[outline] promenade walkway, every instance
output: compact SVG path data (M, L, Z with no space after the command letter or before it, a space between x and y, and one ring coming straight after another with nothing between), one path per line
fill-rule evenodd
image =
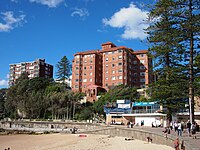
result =
M189 137L187 133L186 129L185 129L181 137L178 138L182 141L183 140L187 146L188 147L192 150L200 150L200 132L196 132L196 135L197 139L193 139L193 137ZM155 133L160 134L164 136L166 135L163 134L164 128L158 128L144 127L136 126L132 128L135 128L133 129L143 130ZM168 136L173 138L176 139L174 138L178 137L176 132L173 129L170 134Z

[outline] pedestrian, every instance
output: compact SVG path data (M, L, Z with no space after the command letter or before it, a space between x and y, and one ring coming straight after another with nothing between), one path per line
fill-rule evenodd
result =
M186 125L188 136L191 136L191 124L189 119Z
M178 136L182 136L182 125L179 121L178 124Z
M175 150L179 150L179 138L177 137L174 141L174 146Z
M178 129L178 124L175 120L174 125L174 127L175 133Z
M169 127L165 127L165 130L162 132L164 133L166 138L168 138L168 136L166 135L170 134L170 128Z
M196 123L194 121L191 126L192 135L193 139L196 139Z
M170 128L172 131L173 127L173 122L171 120L170 124Z

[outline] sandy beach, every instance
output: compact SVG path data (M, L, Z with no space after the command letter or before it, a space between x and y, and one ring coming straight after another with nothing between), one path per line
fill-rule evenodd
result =
M10 135L0 136L0 149L3 150L8 147L12 150L173 150L173 148L163 145L157 145L152 143L150 144L146 142L137 140L132 140L128 141L123 137L110 137L106 135L87 135L87 137L79 137L78 134L45 134L41 135Z

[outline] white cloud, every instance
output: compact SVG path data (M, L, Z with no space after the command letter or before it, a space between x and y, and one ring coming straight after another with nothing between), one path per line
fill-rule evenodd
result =
M51 8L56 7L61 3L65 1L63 0L30 0L30 2L34 2L39 3L45 5L46 5Z
M148 16L147 15L148 12L147 11L143 11L140 9L136 7L137 6L131 3L128 8L122 8L111 17L110 19L105 18L101 21L105 24L103 25L108 25L114 28L124 28L124 32L121 36L122 38L127 39L137 39L137 38L142 40L146 38L147 35L145 34L143 29L147 28L150 25L144 20L146 20Z
M0 78L0 86L8 86L8 81L6 80L1 80Z
M5 22L3 23L0 22L0 32L7 32L15 28L16 27L22 26L22 25L25 20L25 16L26 15L22 14L16 17L14 17L14 15L12 11L8 11L6 12L2 12L1 15L1 19Z
M71 14L71 16L74 16L85 17L89 16L89 13L87 9L83 8L82 9L80 8L74 8L74 10Z

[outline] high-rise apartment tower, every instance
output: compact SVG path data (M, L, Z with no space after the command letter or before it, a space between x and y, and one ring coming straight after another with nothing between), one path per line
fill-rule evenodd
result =
M25 72L28 73L28 77L31 79L36 77L40 77L51 78L53 77L53 66L45 62L45 59L36 59L35 61L29 62L23 62L14 64L10 64L9 81L9 86L10 86L14 85L16 81L21 75L21 74Z
M148 57L148 51L146 50L134 51L131 49L124 46L117 46L110 42L101 44L102 48L101 50L94 50L82 52L75 53L72 67L72 90L77 91L84 92L86 93L92 89L92 95L97 95L97 88L103 88L107 90L113 86L122 84L134 87L143 88L147 85L152 81L152 76L151 78L150 72L152 65L152 59Z

